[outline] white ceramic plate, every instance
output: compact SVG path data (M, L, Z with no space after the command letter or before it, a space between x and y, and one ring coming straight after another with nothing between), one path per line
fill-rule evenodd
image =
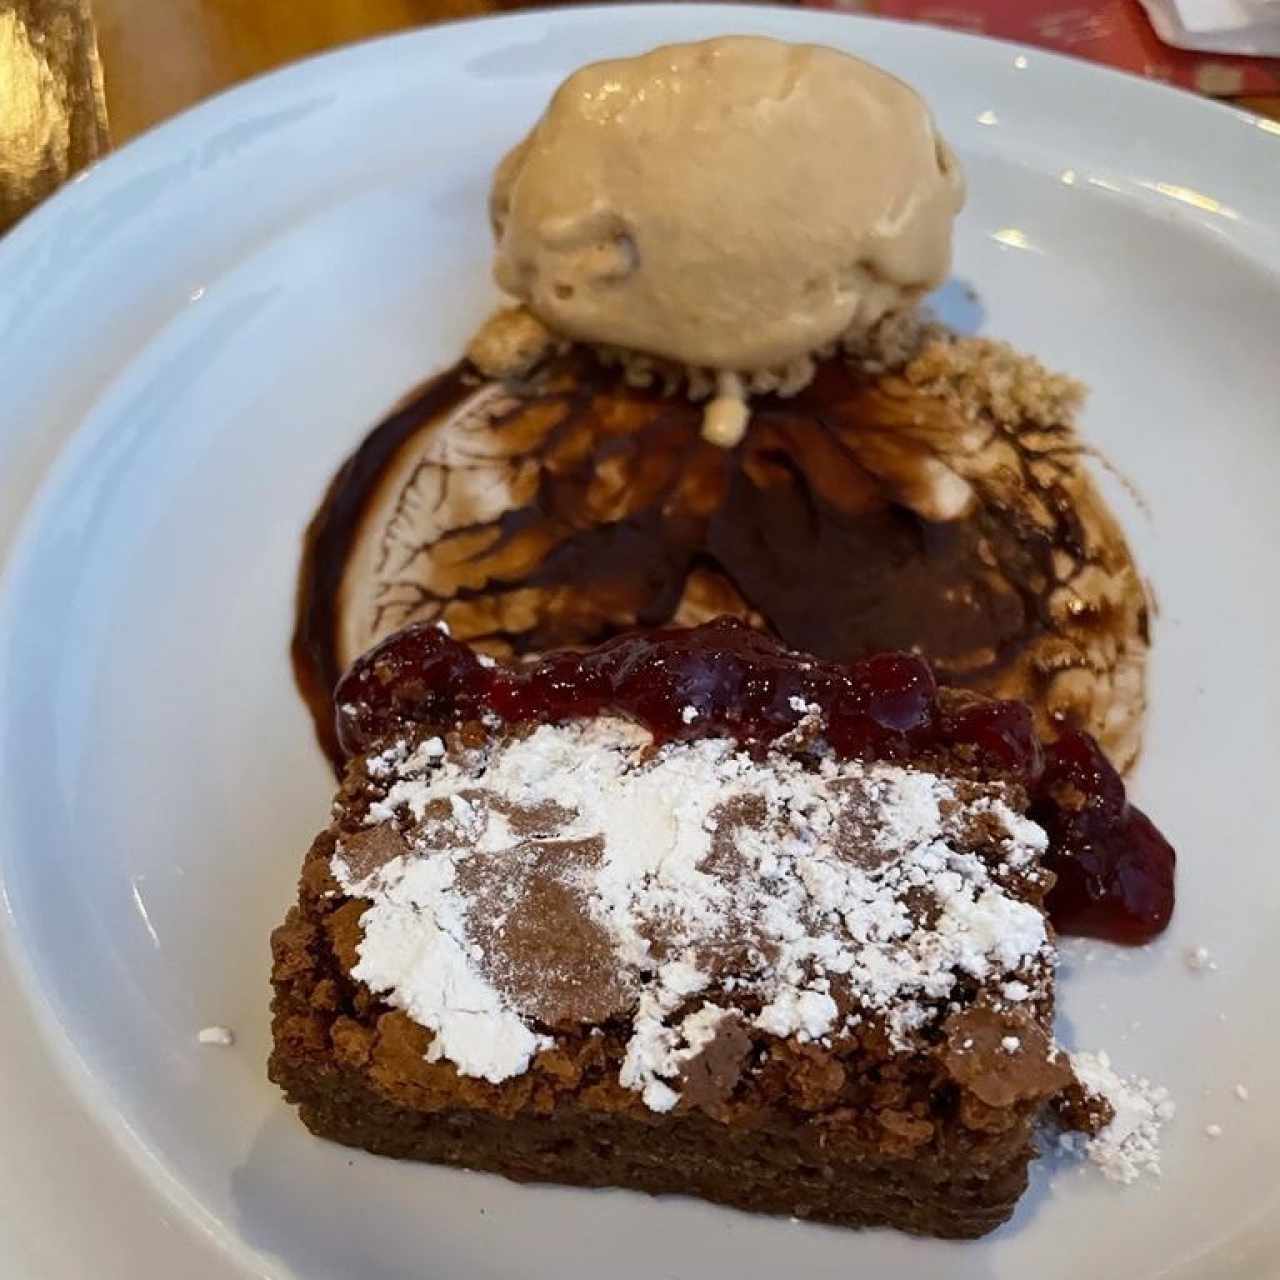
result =
M1068 60L921 28L780 10L692 6L543 12L428 31L307 63L218 99L129 147L53 200L0 245L0 545L14 535L0 615L0 838L8 957L0 978L0 1273L21 1278L298 1276L307 1280L804 1277L1249 1277L1280 1273L1280 1066L1273 939L1280 933L1280 759L1274 555L1280 540L1280 239L1280 136L1253 118ZM432 368L450 360L490 303L484 203L489 170L569 69L586 60L734 30L824 41L877 59L924 90L967 166L973 196L959 226L958 280L942 301L953 320L1007 337L1093 383L1086 431L1147 500L1147 514L1107 479L1159 598L1150 740L1136 790L1182 850L1179 916L1166 940L1144 952L1071 947L1062 979L1064 1035L1172 1085L1179 1104L1162 1184L1119 1190L1079 1171L1042 1169L1013 1223L979 1245L955 1246L752 1218L686 1201L515 1187L496 1179L384 1162L311 1140L266 1082L268 934L289 902L303 850L325 814L330 781L291 681L286 652L300 532L330 472L379 413ZM213 1022L236 1028L234 1049L198 1048L195 1032ZM1182 954L1196 943L1210 947L1219 971L1192 976Z

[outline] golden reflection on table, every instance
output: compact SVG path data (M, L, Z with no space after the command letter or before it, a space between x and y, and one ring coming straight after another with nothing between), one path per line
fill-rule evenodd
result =
M109 146L101 77L88 0L0 0L0 232L60 185L73 173L99 156Z

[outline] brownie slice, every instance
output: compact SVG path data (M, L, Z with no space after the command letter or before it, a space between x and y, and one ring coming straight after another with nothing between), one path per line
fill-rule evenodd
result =
M315 1134L374 1152L498 1172L511 1178L694 1194L738 1208L949 1237L977 1237L1006 1220L1025 1186L1036 1120L1072 1077L1051 1039L1054 948L1042 906L1053 877L1041 866L1046 844L1019 779L977 765L971 752L937 743L911 758L873 759L831 751L822 706L796 699L791 730L748 742L691 702L683 740L603 709L546 719L482 717L449 727L437 699L429 717L402 716L351 759L328 826L305 861L298 902L274 936L272 1076Z

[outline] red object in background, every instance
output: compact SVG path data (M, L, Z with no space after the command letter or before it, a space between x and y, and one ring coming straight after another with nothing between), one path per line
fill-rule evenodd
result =
M1213 55L1170 48L1159 40L1137 0L1097 0L1074 4L1069 0L869 0L806 0L816 7L868 11L887 17L913 19L1033 45L1096 61L1215 96L1264 95L1280 92L1280 60Z

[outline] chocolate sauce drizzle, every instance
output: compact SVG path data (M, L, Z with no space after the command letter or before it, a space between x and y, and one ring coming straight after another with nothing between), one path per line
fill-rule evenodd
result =
M1122 768L1136 755L1146 643L1146 603L1122 536L1080 467L1080 448L1070 427L1008 429L958 418L954 408L891 377L872 379L839 360L823 362L813 383L794 398L762 397L743 445L726 452L700 439L701 409L681 397L627 385L621 373L576 350L553 360L524 385L483 384L464 362L431 381L371 432L334 479L306 535L293 652L297 677L326 750L337 759L331 690L356 654L408 622L447 621L455 636L503 658L596 643L637 626L688 625L729 613L771 632L793 647L841 662L888 649L924 654L946 682L1033 703L1041 729L1090 728ZM970 487L975 499L958 519L928 518L930 492L941 474ZM1116 701L1128 699L1127 716L1115 717Z

